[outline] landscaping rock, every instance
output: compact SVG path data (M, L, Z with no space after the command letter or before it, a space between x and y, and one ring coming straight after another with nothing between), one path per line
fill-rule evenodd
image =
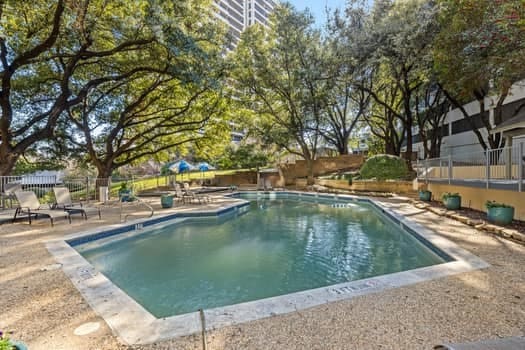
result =
M511 233L513 239L515 239L522 242L525 242L525 234L519 232L515 230L514 229Z
M470 219L468 217L457 214L452 214L450 217L465 224L468 224Z

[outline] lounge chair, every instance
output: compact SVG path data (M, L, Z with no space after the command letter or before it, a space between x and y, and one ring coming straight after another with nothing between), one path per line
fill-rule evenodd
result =
M9 201L11 209L13 207L12 203L14 199L16 199L14 192L22 190L22 185L18 183L5 183L3 186L3 191L0 195L0 206L5 209L6 205L6 202Z
M209 196L204 194L200 194L191 190L188 183L184 182L183 184L185 193L187 196L192 198L193 199L198 200L199 204L203 202L208 202L210 201L210 197Z
M91 214L98 214L99 219L101 219L101 215L100 208L96 207L85 206L82 202L73 203L69 189L65 187L54 187L53 189L55 196L55 204L57 208L63 209L71 214L75 213L79 213L87 220L88 213Z
M196 198L191 194L190 194L186 191L183 192L179 184L177 183L175 183L175 187L176 197L184 203L187 203L188 200L191 204L191 201Z
M68 219L71 224L71 219L68 212L63 210L54 210L47 208L43 208L38 199L36 195L33 191L16 191L15 196L20 206L16 209L13 221L13 223L16 219L17 215L23 213L27 214L29 221L30 225L33 214L37 219L39 215L44 215L50 218L51 224L53 227L54 223L54 219L63 217Z

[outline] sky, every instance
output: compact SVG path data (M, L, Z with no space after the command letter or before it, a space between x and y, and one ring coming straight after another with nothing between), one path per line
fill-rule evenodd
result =
M326 19L325 9L327 5L331 9L339 8L343 8L346 0L286 0L293 4L297 9L302 10L309 8L312 13L315 17L316 23L318 25L325 23Z

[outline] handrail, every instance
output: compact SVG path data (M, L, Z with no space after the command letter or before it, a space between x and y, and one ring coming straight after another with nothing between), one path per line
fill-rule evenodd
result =
M516 188L519 192L523 192L523 184L525 172L525 143L521 142L511 146L497 149L492 149L476 152L451 154L444 157L431 158L420 161L418 161L417 174L418 179L424 179L426 182L436 180L448 181L449 184L460 181L474 181L483 183L486 188L490 188L492 184L504 184L508 187L517 184Z
M154 210L152 206L147 203L143 201L139 198L137 197L133 197L133 202L127 202L130 203L134 203L141 204L148 208L150 211L150 213L148 217L152 217L154 214ZM133 214L127 214L124 216L124 220L122 220L123 210L123 205L124 203L121 198L119 198L120 206L120 222L126 222L128 217L131 216L133 216Z

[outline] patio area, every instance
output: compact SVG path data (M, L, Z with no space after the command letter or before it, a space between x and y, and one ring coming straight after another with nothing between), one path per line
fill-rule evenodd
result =
M433 345L525 335L525 246L482 232L463 224L414 207L404 198L376 199L393 210L427 227L471 252L490 264L488 268L319 306L309 309L214 330L207 331L207 349L432 349ZM45 242L74 232L120 223L121 213L117 206L108 206L103 212L101 221L93 216L86 221L75 215L71 224L59 219L52 228L47 220L37 220L30 226L25 222L0 225L0 307L2 311L1 330L14 332L12 338L24 341L33 349L202 349L202 338L199 334L148 345L130 346L120 343L103 320L97 316L60 268L45 247ZM159 198L145 198L155 209L155 214L207 209L223 206L236 200L215 195L213 202L200 205L184 205L161 210ZM133 216L146 217L150 212L144 208ZM87 323L93 324L79 328Z

